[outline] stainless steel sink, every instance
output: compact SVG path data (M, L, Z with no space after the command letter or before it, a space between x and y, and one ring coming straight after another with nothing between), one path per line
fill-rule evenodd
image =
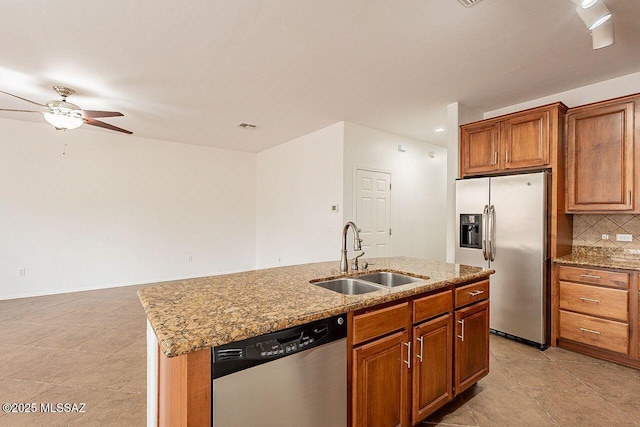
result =
M377 272L356 276L358 279L373 283L387 287L393 287L407 284L419 281L424 279L417 278L402 274L391 272Z
M384 289L380 286L352 278L340 278L331 280L312 283L315 285L337 292L347 295L357 295Z

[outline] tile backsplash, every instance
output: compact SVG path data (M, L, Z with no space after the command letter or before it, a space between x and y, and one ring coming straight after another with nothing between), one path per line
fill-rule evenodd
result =
M640 215L622 214L581 214L573 216L573 246L579 246L630 249L640 249ZM620 242L616 241L616 234L631 234L633 237L631 242ZM609 234L609 240L602 240L602 234Z

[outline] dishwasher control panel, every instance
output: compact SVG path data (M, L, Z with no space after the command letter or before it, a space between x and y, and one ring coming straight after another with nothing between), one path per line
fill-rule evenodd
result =
M347 332L346 315L340 315L329 318L244 340L212 348L212 377L216 378L273 360L277 359L309 349L346 337Z

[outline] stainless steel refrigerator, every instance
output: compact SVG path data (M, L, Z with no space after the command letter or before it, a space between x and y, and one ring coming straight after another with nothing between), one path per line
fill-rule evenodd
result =
M496 271L491 277L490 292L490 329L521 339L545 348L547 341L547 186L547 172L456 180L456 263L491 268Z

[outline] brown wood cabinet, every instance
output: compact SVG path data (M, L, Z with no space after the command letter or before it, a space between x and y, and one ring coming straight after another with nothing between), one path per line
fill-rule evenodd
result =
M636 117L640 98L633 96L592 104L570 109L567 115L567 191L566 210L571 213L594 212L638 212L639 204L635 202L638 191L638 172L633 168L640 158L635 147L635 141L638 136Z
M455 395L460 394L489 373L489 302L486 300L455 311L456 326L454 380Z
M638 348L638 327L640 323L638 316L638 272L613 271L608 269L557 265L557 278L555 285L559 298L557 311L554 316L557 320L557 345L572 350L635 367L640 367Z
M552 154L558 150L558 144L561 139L563 120L567 107L560 103L556 103L492 119L476 122L461 126L460 147L460 177L491 174L508 171L537 169L550 167L555 158Z
M459 392L471 386L488 373L488 336L489 332L488 313L488 279L456 288L450 287L425 295L409 298L400 302L366 309L350 314L349 344L351 349L349 366L350 426L398 426L415 425L448 402L454 397L454 383L459 383L455 391ZM455 331L454 317L463 324L464 331ZM454 350L455 333L464 335L461 345L456 342ZM461 307L456 313L454 306Z
M479 175L499 171L500 169L499 157L500 145L500 121L494 121L484 122L483 121L461 127L461 138L460 155L461 163L460 168L462 176Z
M407 411L409 375L408 362L409 358L408 349L409 335L408 330L403 330L384 337L358 347L353 350L353 425L360 427L379 427L402 426L408 425L408 415Z
M413 347L416 353L414 361L412 384L412 423L415 425L453 398L452 376L453 350L453 316L449 313L435 319L423 323L413 328Z

